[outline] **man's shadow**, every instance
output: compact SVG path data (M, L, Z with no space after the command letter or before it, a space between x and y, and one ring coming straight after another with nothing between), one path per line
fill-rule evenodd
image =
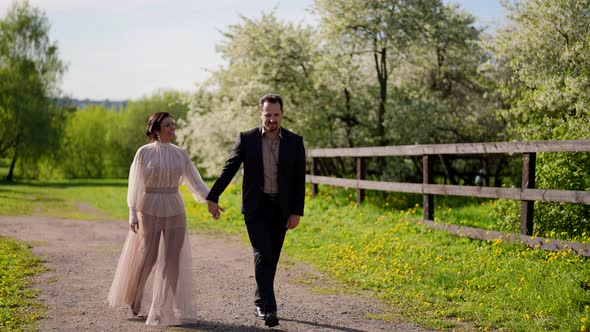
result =
M324 328L332 330L348 332L367 332L364 330L360 330L352 328L343 327L326 324L321 324L321 323L305 321L294 319L284 318L284 317L280 319L283 321L287 321L294 322L300 324L310 325L311 326L320 328Z
M266 327L248 326L227 324L216 322L205 321L199 320L199 321L178 325L171 326L165 331L217 331L240 332L268 332L269 330L274 331L287 331L282 329L280 325L271 329ZM365 332L367 331L350 328L318 323L286 318L281 318L282 321L285 321L312 326L318 328L324 328L337 331L350 332ZM128 321L145 322L146 317L139 317L130 318Z

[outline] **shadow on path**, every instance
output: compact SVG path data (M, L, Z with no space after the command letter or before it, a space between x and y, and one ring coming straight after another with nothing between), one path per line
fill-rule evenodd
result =
M281 318L281 320L286 321L292 322L303 325L309 325L318 328L322 328L329 329L337 331L352 332L365 332L365 330L360 330L352 328L343 327L325 324L322 324L314 322L305 321L293 319L285 318Z
M240 332L260 332L264 331L267 332L270 330L267 328L262 328L250 326L234 325L217 322L207 321L196 321L196 322L179 325L170 326L164 331L179 331L217 331ZM128 321L145 323L147 317L143 316L138 317L130 318L129 317ZM272 331L284 331L280 329L273 328Z
M166 331L217 331L240 332L255 332L264 331L268 332L270 328L261 328L252 326L234 325L226 324L218 322L206 321L198 321L196 322L179 325L170 326ZM329 330L348 332L366 332L365 330L343 327L300 320L285 318L281 318L282 321L292 322L297 324L310 326L316 328L321 328ZM145 323L146 317L144 316L139 316L141 317L129 318L129 321ZM273 327L272 331L283 331L280 326Z

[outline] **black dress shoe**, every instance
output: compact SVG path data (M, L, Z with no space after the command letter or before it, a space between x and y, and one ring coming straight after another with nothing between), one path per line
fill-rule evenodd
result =
M257 306L256 305L255 313L258 319L265 320L266 318L266 314L262 308L263 307Z
M275 312L271 312L266 315L265 321L265 325L269 327L274 327L280 324L276 313Z

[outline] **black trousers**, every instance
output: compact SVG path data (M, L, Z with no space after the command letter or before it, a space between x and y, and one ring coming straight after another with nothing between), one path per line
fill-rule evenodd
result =
M255 298L255 304L261 307L268 312L276 312L277 306L274 291L274 280L281 251L287 229L286 226L287 220L281 216L281 211L278 199L266 197L256 212L245 216L245 220L250 241L253 249L256 285Z

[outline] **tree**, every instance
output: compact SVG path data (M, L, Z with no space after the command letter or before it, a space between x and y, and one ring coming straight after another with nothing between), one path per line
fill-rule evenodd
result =
M0 108L2 115L0 132L7 133L1 136L0 149L0 154L5 155L12 151L12 160L7 180L13 179L14 169L19 155L25 156L33 156L43 151L49 142L47 139L53 129L51 125L52 114L49 99L50 95L56 91L56 84L65 67L59 59L56 43L49 39L49 24L47 18L41 10L31 7L28 1L14 3L0 23L0 78L2 78L0 86Z
M60 141L60 146L55 152L54 165L47 165L60 171L55 173L68 178L124 178L128 176L129 169L136 151L140 146L147 143L149 139L145 136L146 124L149 116L156 112L168 112L178 121L184 120L187 112L186 100L187 96L183 93L171 91L161 91L155 94L136 100L128 102L126 108L117 112L113 109L108 109L101 105L95 106L90 106L68 113L64 121L65 125Z
M442 6L442 2L434 0L370 0L366 1L344 0L333 1L329 0L317 0L315 6L321 17L322 28L331 39L348 45L350 54L367 53L373 58L377 81L379 85L378 96L378 106L375 119L376 129L377 145L387 145L384 122L388 100L388 88L390 84L390 77L393 71L405 57L407 49L416 39L421 38L420 28L425 26L425 20L431 11L436 11L438 7Z
M588 113L590 109L590 97L588 93L590 85L590 59L588 55L590 48L590 0L533 0L519 1L508 7L515 24L514 28L499 34L496 41L496 56L507 63L513 74L512 80L504 82L501 88L511 107L500 114L507 120L512 137L520 139L557 139L562 126L567 123L588 123Z
M479 142L496 138L503 129L495 118L494 112L496 104L484 97L491 89L483 82L477 68L487 60L486 52L479 45L480 31L474 27L474 17L452 5L443 5L441 1L431 0L396 1L392 0L357 1L342 0L338 1L315 1L321 17L321 27L327 42L326 53L334 60L328 75L341 84L346 107L339 107L340 113L332 116L337 119L345 119L356 127L348 137L357 141L351 144L374 145ZM382 163L367 167L367 171L388 179L419 179L421 173L420 164L415 158L412 163L388 158L387 167ZM446 177L453 179L457 171L453 171L451 163L444 160ZM349 111L349 105L355 105L355 110ZM359 126L365 129L359 136Z
M590 0L530 0L526 1L517 1L508 6L514 26L498 34L495 45L496 56L499 61L506 63L513 75L510 80L501 82L500 90L510 107L499 112L509 126L511 138L518 140L547 140L590 138L590 62ZM543 154L538 155L536 186L543 189L590 190L590 155L583 153ZM581 204L569 204L541 202L535 204L536 211L536 234L554 231L578 235L590 230L590 206Z
M264 14L258 19L242 18L242 23L230 26L224 33L225 39L216 49L227 62L226 66L213 73L211 79L202 85L199 93L194 95L186 122L181 123L181 129L177 130L178 140L189 152L206 174L216 175L228 154L218 152L229 151L240 131L248 129L258 124L258 99L264 94L271 92L280 93L285 99L285 126L303 134L311 133L312 128L306 128L309 113L318 112L318 92L314 87L314 77L313 58L317 48L313 29L280 21L273 13Z

